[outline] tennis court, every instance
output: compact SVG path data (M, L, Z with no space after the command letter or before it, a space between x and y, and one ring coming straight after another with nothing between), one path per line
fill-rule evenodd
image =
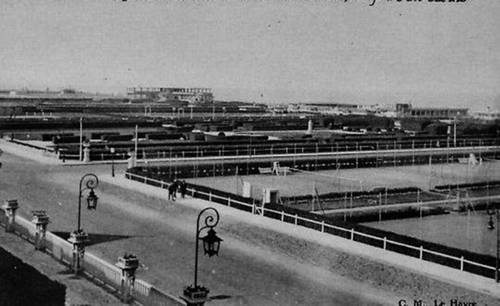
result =
M187 180L190 182L233 193L242 195L244 181L252 185L252 196L256 198L262 198L262 189L267 188L279 190L280 196L292 196L305 195L317 193L322 194L334 192L340 192L368 190L379 187L395 188L400 187L418 187L424 190L432 189L437 185L483 182L491 180L498 180L500 176L500 162L483 162L482 164L474 165L456 163L412 166L373 168L368 168L322 171L313 172L299 171L277 176L272 174L262 175L251 175L197 178Z

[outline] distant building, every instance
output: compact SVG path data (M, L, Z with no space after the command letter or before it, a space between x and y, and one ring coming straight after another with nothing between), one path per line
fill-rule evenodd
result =
M153 87L132 87L127 89L127 96L132 100L152 100L158 102L174 102L181 101L191 104L211 103L215 100L211 88L175 88Z
M430 108L426 107L412 108L411 104L407 104L397 103L396 106L396 111L399 117L423 118L436 119L445 119L456 118L458 119L468 117L468 108Z
M78 91L74 89L64 89L59 91L41 90L32 90L24 88L20 90L0 90L0 100L5 101L19 101L24 100L25 102L32 101L42 101L63 102L68 101L72 102L81 101L98 100L102 99L111 98L112 96L108 94L91 93Z
M481 120L486 121L500 120L500 111L494 111L489 108L489 107L484 111L477 111L472 114L472 116L473 118Z
M407 103L397 103L396 106L396 112L399 114L403 115L408 113L411 109L411 104Z
M288 112L316 113L325 114L333 114L337 115L344 114L344 115L351 114L366 114L365 110L359 108L358 105L351 104L331 103L305 103L303 104L290 104L288 107Z

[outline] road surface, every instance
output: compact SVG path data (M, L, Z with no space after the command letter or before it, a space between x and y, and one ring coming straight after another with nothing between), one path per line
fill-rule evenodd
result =
M314 241L295 237L293 226L286 225L287 232L274 230L267 225L272 221L266 220L260 226L258 216L248 215L248 222L243 221L240 212L213 204L221 213L221 221L216 231L223 240L219 257L207 258L200 253L199 274L199 283L209 287L212 295L229 295L229 299L212 302L213 305L396 305L401 298L408 300L440 296L444 299L462 296L492 305L500 301L468 289L461 288L439 281L327 247ZM96 192L100 201L96 211L82 210L82 228L91 235L92 244L86 250L113 263L126 251L138 255L141 265L136 276L171 294L180 294L183 287L193 282L194 249L196 218L199 211L204 207L200 201L187 199L179 202L168 202L159 190L123 179L124 165L118 165L116 183L110 183L110 165L100 165L78 167L44 164L7 153L5 149L2 158L3 167L0 171L0 200L17 198L21 206L19 214L29 218L31 210L46 210L52 221L48 229L64 237L77 226L78 182L85 173L94 173L102 178Z

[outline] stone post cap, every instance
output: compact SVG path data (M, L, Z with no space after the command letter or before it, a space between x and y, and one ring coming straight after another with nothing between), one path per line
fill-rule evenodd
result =
M41 210L39 211L32 211L33 217L32 222L36 224L46 224L50 223L50 218L46 213L45 211Z
M195 287L192 285L185 287L183 291L183 295L181 298L189 303L193 304L198 303L202 303L207 301L211 299L208 296L208 295L210 291L209 289L203 286L197 286Z
M134 270L138 268L139 266L139 261L137 257L133 254L131 254L125 253L124 255L118 258L118 262L116 264L117 267L124 270Z
M5 201L3 206L1 207L4 209L17 209L19 207L18 200L16 199L10 199Z
M78 231L75 231L71 232L70 236L71 237L67 240L73 244L83 244L89 241L88 239L88 235L82 230Z

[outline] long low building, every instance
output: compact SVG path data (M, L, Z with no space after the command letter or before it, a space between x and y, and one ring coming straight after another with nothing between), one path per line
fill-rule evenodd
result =
M156 87L131 87L127 89L127 97L133 100L151 100L161 102L184 101L190 104L209 103L213 102L214 100L212 89L208 88L178 88Z
M409 104L404 104L400 103L396 105L396 111L399 117L425 118L438 119L446 119L455 118L459 119L468 117L469 108L455 108L443 107L439 108L429 107L422 107L414 108Z
M482 111L477 111L472 114L472 116L473 118L485 121L489 121L500 120L500 111L496 110L493 110L488 107L486 110Z
M293 113L293 112L329 114L337 115L342 114L352 114L357 113L362 114L366 114L366 112L358 107L358 105L342 103L302 103L300 104L290 104L288 107L288 112Z

